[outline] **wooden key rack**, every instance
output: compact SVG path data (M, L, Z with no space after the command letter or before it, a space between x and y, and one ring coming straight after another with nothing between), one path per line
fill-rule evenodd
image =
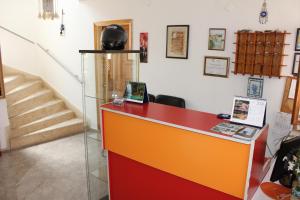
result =
M262 32L258 31L252 32L248 30L241 30L236 33L237 36L236 41L236 52L233 52L236 54L235 61L235 65L234 74L246 74L263 76L276 77L280 77L283 64L283 59L285 55L284 51L285 43L285 39L287 32L273 31L268 31Z

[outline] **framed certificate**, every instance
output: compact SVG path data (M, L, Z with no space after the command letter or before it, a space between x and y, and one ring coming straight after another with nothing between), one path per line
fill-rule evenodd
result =
M207 56L205 57L204 66L204 75L211 76L221 77L226 78L228 77L229 63L229 58L225 57L217 57Z
M233 122L241 124L249 125L257 127L263 127L265 122L266 108L267 103L266 100L262 99L255 99L243 97L234 97L233 104L230 121Z

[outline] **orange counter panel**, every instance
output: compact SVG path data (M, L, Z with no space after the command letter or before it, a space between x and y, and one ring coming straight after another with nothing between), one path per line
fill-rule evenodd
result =
M183 178L220 191L242 199L244 196L248 162L250 151L250 145L240 143L193 132L160 124L107 111L103 111L104 148L108 150L158 169Z

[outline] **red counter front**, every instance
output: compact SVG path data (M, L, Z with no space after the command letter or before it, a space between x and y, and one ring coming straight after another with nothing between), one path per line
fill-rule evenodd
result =
M108 150L110 195L111 200L164 200L169 199L176 200L187 199L191 200L195 199L251 199L264 174L263 168L267 133L267 127L265 127L250 141L234 138L234 137L212 132L210 129L222 121L213 114L184 109L154 103L144 104L126 103L122 106L116 106L108 104L101 107L103 142L104 148Z

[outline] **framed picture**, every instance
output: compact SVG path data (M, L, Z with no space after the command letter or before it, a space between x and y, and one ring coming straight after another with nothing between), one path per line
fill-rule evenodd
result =
M295 51L300 51L300 28L297 29L296 38Z
M144 33L140 33L140 52L141 50L140 57L140 62L143 63L148 63L148 33L146 32L142 32Z
M226 78L228 77L229 63L229 58L227 57L218 57L206 56L204 60L204 75L221 77Z
M250 77L248 80L247 96L253 98L262 98L263 90L263 82L264 80L260 78L254 78Z
M296 76L298 75L299 66L300 60L300 53L296 53L294 54L294 58L293 65L292 74Z
M208 46L208 50L215 50L224 51L225 49L226 30L227 29L221 28L210 28L209 31L209 37Z
M189 29L189 25L168 25L167 28L167 36L166 53L166 57L169 58L187 59L188 57Z

